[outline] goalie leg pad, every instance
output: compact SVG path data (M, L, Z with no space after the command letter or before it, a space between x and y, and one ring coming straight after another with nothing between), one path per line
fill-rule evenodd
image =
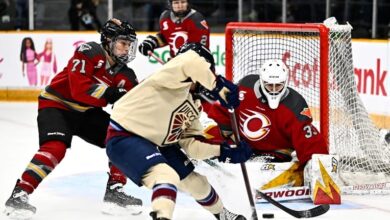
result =
M307 185L311 188L312 194L312 199L315 204L341 204L341 191L339 187L338 162L338 155L331 155L313 154L311 160L309 160L304 169L304 173L305 185Z

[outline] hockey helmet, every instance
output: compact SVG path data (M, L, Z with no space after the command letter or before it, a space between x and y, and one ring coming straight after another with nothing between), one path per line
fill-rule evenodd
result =
M272 109L276 109L278 106L281 99L285 93L287 89L288 82L289 76L289 70L285 64L280 60L267 60L261 67L259 71L260 79L260 88L267 99L269 107Z
M132 25L125 21L121 21L114 18L109 20L105 23L100 31L101 37L101 42L103 46L108 53L114 60L116 62L123 64L125 64L131 61L135 58L136 54L137 43L137 39L135 30ZM117 42L118 43L122 41L129 42L129 48L127 54L118 54L116 51Z
M188 50L192 50L194 51L202 57L205 58L206 61L211 64L210 69L214 74L215 72L215 62L213 56L209 50L203 45L200 43L184 43L179 49L176 55L176 56L183 53L187 52Z
M191 10L191 8L190 1L188 0L169 0L168 3L168 8L173 12L176 17L182 18L186 16ZM176 2L180 1L182 2L186 1L187 3L187 8L184 10L175 11L173 8L173 1L177 1Z

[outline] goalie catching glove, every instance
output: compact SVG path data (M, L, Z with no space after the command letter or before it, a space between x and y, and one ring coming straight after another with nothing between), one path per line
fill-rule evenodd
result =
M221 162L230 163L242 163L246 161L251 157L253 153L251 148L248 143L244 141L240 141L238 146L236 148L235 145L229 145L227 142L223 142L220 146L220 155L217 159Z
M105 93L104 92L104 97L110 105L114 103L124 95L127 93L127 90L121 87L107 87Z
M211 95L217 99L223 107L228 108L234 108L238 107L240 103L239 96L239 91L238 86L233 83L222 76L218 75L216 78L216 87L211 91Z
M157 37L150 35L139 45L139 52L144 55L147 56L148 56L148 51L149 51L153 52L158 46L158 41Z

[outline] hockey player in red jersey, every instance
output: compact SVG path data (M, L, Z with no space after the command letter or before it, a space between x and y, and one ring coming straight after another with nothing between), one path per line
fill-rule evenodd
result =
M157 48L163 47L169 45L171 58L175 57L180 47L185 43L200 43L209 49L209 39L210 31L207 23L202 14L195 10L191 9L189 0L169 0L169 9L164 11L161 15L159 23L160 27L160 31L154 36L150 35L139 45L139 50L143 55L148 56L148 51L153 52Z
M115 103L112 113L107 139L107 154L112 162L117 166L136 184L145 186L153 190L151 200L153 212L151 214L153 220L167 220L172 219L178 189L189 193L200 205L214 215L218 220L245 220L244 216L232 213L225 208L217 193L210 184L206 177L194 171L194 166L189 158L202 159L217 157L222 162L240 163L246 161L252 154L251 149L245 141L241 141L236 148L226 143L218 144L210 144L200 139L203 129L199 119L200 115L200 101L194 98L193 94L198 92L200 87L208 90L212 96L220 101L224 107L236 107L239 103L237 86L220 76L215 76L213 72L215 62L210 51L200 44L190 43L182 46L179 51L179 55L163 66L155 73L145 80Z
M296 91L288 86L289 71L285 64L280 60L267 60L261 67L258 74L249 75L240 80L239 84L240 94L240 105L236 110L236 116L238 120L240 136L249 143L253 150L255 157L262 156L266 161L273 162L286 162L292 160L291 153L295 151L301 165L305 165L311 158L312 154L329 154L325 140L316 128L312 125L312 117L308 106L304 98ZM211 109L208 115L217 122L224 137L230 137L232 133L228 112L218 104L214 104Z
M38 126L40 147L16 184L11 196L6 202L6 214L12 217L31 216L36 212L36 208L28 202L28 197L38 186L41 182L61 161L64 157L67 149L71 147L72 136L78 136L93 145L103 148L110 116L101 108L113 103L139 83L133 70L128 68L126 64L135 58L137 42L135 30L129 23L115 19L110 19L101 30L101 44L90 42L83 44L77 48L65 68L53 78L50 84L41 93L38 100ZM129 206L139 208L142 204L141 200L125 194L122 189L126 181L125 175L109 162L110 169L108 182L104 199L105 204L113 204L124 208Z

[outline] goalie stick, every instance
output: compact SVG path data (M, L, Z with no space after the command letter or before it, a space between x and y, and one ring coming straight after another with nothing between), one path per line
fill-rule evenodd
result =
M308 210L297 210L291 209L283 205L260 191L256 192L264 199L289 214L297 218L309 218L319 216L327 212L330 208L329 204L324 204L320 205ZM257 220L257 216L253 198L246 168L245 163L241 163L241 167L247 191L251 206L252 210L252 219ZM235 112L233 108L229 109L229 114L231 122L232 128L237 146L240 141L240 138L238 130L237 121L235 116Z

